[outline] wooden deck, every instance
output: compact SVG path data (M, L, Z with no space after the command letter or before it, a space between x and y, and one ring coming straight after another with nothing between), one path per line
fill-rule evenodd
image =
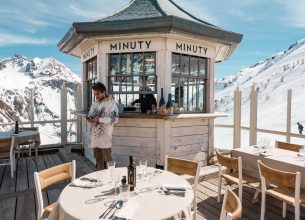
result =
M79 153L66 153L65 151L55 152L40 155L36 158L22 158L17 161L17 170L15 178L10 178L10 170L9 166L0 166L0 220L26 220L30 219L35 220L36 218L35 188L33 176L33 172L42 170L46 168L70 161L74 159L77 163L77 177L79 177L95 170L95 166L88 160ZM217 179L210 179L199 184L197 193L198 209L197 220L208 219L214 220L219 219L221 204L217 204ZM252 189L246 187L244 191L243 200L243 215L241 219L247 219L255 220L260 218L260 202L252 205L251 200L254 193ZM272 199L267 196L267 206L266 219L281 219L281 203ZM54 185L46 191L44 193L45 204L53 203L58 197L61 191L67 183L67 182ZM294 219L293 210L290 209L287 213L287 219ZM301 219L304 219L305 208L301 208L301 212L303 216Z

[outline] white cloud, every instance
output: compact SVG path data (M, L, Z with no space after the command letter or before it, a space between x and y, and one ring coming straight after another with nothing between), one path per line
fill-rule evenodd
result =
M43 45L52 44L55 42L53 41L48 39L40 38L34 38L26 36L17 35L6 33L0 33L0 46L7 46L19 44L23 44L38 45Z
M287 25L296 26L294 27L304 28L305 26L305 5L304 0L284 0L286 1L281 1L281 3L280 4L284 6L289 14L286 18L287 20Z

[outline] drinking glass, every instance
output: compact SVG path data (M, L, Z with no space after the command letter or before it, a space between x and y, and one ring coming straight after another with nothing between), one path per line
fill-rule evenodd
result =
M117 190L117 185L120 181L120 171L117 169L112 169L111 172L111 178L114 185L115 193L116 197L118 195Z
M305 157L305 146L303 145L302 144L299 150L299 152L300 156Z
M147 170L147 160L143 159L138 161L140 162L139 163L140 173L142 176L146 176Z
M108 161L107 164L107 168L110 169L115 168L116 164L116 162L114 161Z

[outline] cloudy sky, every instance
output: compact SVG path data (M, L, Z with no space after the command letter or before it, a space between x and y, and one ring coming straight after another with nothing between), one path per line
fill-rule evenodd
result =
M231 58L223 63L216 65L216 77L222 77L231 74L251 65L279 51L286 50L289 45L301 39L305 38L305 0L212 0L173 0L179 5L194 15L201 19L227 30L243 34L244 36L243 40ZM1 0L0 17L0 60L6 57L9 57L16 53L21 54L30 58L39 57L43 58L52 56L64 63L74 71L79 74L81 69L80 60L59 52L57 48L57 44L71 26L72 22L85 21L91 21L110 14L128 4L129 0L54 0L50 1L42 0Z

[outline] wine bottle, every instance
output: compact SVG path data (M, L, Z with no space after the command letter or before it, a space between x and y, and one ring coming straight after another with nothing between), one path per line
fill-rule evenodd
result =
M128 183L130 191L134 191L134 190L136 186L136 171L135 158L132 156L129 157L128 174Z
M163 94L163 88L161 88L161 96L159 102L159 108L161 108L165 103L164 97Z
M168 100L166 106L167 111L169 114L173 114L173 107L172 98L172 94L170 93L168 93Z
M18 134L19 132L19 128L18 121L16 119L15 126L15 134Z

